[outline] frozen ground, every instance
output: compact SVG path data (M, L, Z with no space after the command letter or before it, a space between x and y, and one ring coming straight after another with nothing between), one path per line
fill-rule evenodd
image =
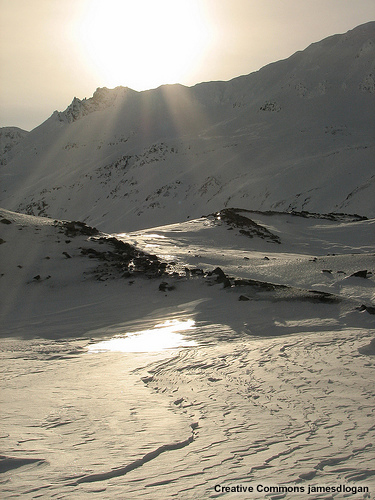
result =
M227 213L116 237L129 245L126 249L110 241L112 235L86 234L87 226L68 226L57 222L0 211L2 375L1 486L3 498L194 499L213 498L280 499L375 498L374 412L374 305L375 299L374 220L278 214L235 212L257 224L239 218L229 219ZM308 487L349 487L348 493L308 493ZM142 252L158 255L158 261L142 258ZM282 487L299 488L299 493L283 493ZM255 491L245 494L243 487L252 487ZM226 492L222 487L238 490Z

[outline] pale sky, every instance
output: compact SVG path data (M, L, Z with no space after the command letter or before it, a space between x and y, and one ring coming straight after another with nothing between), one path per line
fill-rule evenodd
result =
M375 0L0 0L0 126L15 126L29 130L39 125L56 110L64 110L76 96L81 99L91 96L97 87L113 88L120 85L139 90L154 88L166 83L179 83L190 86L203 81L226 80L255 71L267 64L287 57L311 44L336 33L343 33L361 24L375 20Z

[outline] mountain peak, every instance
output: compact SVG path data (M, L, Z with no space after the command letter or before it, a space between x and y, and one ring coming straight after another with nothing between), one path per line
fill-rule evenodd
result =
M93 112L105 109L113 105L119 98L123 98L128 92L136 92L126 87L119 86L113 89L108 89L107 87L97 88L92 97L81 99L74 97L72 102L64 112L55 112L55 114L60 121L71 123Z

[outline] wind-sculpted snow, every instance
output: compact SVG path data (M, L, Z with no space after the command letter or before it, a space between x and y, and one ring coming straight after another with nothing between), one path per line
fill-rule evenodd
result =
M73 485L77 485L83 483L88 483L108 480L115 477L123 476L134 470L142 466L148 462L157 458L163 453L180 449L185 447L193 442L194 436L192 435L185 440L160 446L155 450L146 454L145 456L125 466L109 470L111 471L95 474L87 475L80 477L75 477Z
M261 500L272 492L272 497L322 499L319 488L343 488L355 498L372 498L374 490L374 392L371 382L374 366L375 265L373 219L341 214L253 212L236 208L186 222L120 234L106 234L85 223L31 216L0 210L0 255L2 266L0 279L1 331L2 420L0 469L3 477L1 493L4 498L80 498L185 499L245 496ZM254 492L244 494L245 486Z
M147 384L157 392L163 392L167 389L171 399L180 399L180 409L199 422L198 436L185 460L185 464L164 472L156 484L170 484L170 493L177 492L179 483L184 482L184 488L179 495L187 499L199 494L205 498L216 498L215 485L279 486L304 486L306 494L308 485L330 484L367 485L373 492L374 482L373 416L372 401L374 394L366 381L374 364L355 350L361 339L361 331L329 332L328 324L325 333L304 337L292 336L285 342L275 339L245 341L241 339L232 344L216 344L205 348L186 351L162 364L149 369L153 379ZM246 498L265 498L259 491ZM183 477L182 469L190 471L191 477ZM200 478L209 478L205 485ZM294 498L292 494L282 498ZM300 494L299 498L311 498ZM153 484L152 478L147 481Z
M25 466L26 465L38 463L39 464L44 461L42 460L41 460L33 458L14 458L1 455L0 456L0 473L2 473Z

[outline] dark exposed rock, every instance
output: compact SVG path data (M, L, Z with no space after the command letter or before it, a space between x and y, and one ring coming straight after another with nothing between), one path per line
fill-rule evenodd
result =
M116 251L123 253L127 253L128 254L134 252L135 248L135 247L128 243L120 240L115 237L101 237L94 240L96 241L104 243L109 243L114 247Z
M192 268L194 269L189 269L189 270L191 274L191 275L196 276L202 276L204 275L204 271L202 269L198 268Z
M247 230L241 229L240 228L239 233L246 236L250 238L253 238L253 234L249 231Z
M73 237L79 235L91 236L95 236L99 234L99 232L96 228L89 226L82 222L78 221L55 221L56 225L62 228L66 236Z
M167 291L171 291L175 289L176 288L172 285L170 285L166 282L161 282L159 286L159 291L163 291L163 292Z
M65 251L63 252L62 252L65 257L69 259L72 257Z
M338 212L332 213L317 213L305 211L297 211L293 210L289 211L282 211L268 210L264 211L258 210L251 210L236 208L230 208L225 210L244 213L266 215L270 216L275 215L280 215L300 217L306 218L321 219L326 220L348 222L356 222L368 220L367 217L356 214L350 214ZM222 214L224 210L217 212L217 214ZM216 214L211 214L215 216Z
M315 302L330 303L336 303L341 302L341 298L333 294L326 292L319 291L313 290L308 290L306 295L304 298L304 300Z
M208 273L208 277L209 276L214 274L217 275L216 281L219 283L223 283L225 289L226 288L231 286L231 283L229 279L220 267L216 267L212 272Z
M321 214L304 211L293 211L289 212L292 215L307 218L323 219L335 221L356 222L367 220L367 217L356 214L347 214L338 212L336 213Z
M338 296L325 292L295 288L290 286L255 280L249 279L234 279L232 282L234 288L247 288L248 295L240 295L239 300L243 301L252 299L259 300L261 297L271 301L303 301L323 303L336 303L341 302L342 299ZM266 296L259 294L267 292Z
M248 279L235 279L234 282L234 286L238 287L242 287L247 286L253 287L263 291L274 291L278 289L285 289L289 288L285 285L282 285L266 282L256 280Z
M221 279L225 279L226 277L225 273L223 271L220 267L215 268L212 272L212 274L214 274L218 275L218 278Z
M239 228L239 232L244 235L251 238L255 237L259 237L268 241L281 244L281 239L266 228L258 224L249 218L243 215L246 210L231 208L227 208L220 211L209 215L213 216L216 221L223 221L231 227Z
M134 246L115 237L108 237L104 236L89 238L93 245L89 247L81 247L81 255L87 256L92 259L96 259L104 263L95 270L94 273L98 279L118 276L119 277L128 278L136 274L143 274L149 278L161 276L167 272L167 263L161 262L157 256L152 254L148 254L138 249ZM104 248L100 251L93 247L96 244L102 245Z
M349 277L354 277L367 278L368 276L368 271L366 270L360 270L362 271L358 271L350 275Z
M81 254L89 256L89 258L96 258L102 260L107 260L105 252L100 252L92 248L81 248Z

